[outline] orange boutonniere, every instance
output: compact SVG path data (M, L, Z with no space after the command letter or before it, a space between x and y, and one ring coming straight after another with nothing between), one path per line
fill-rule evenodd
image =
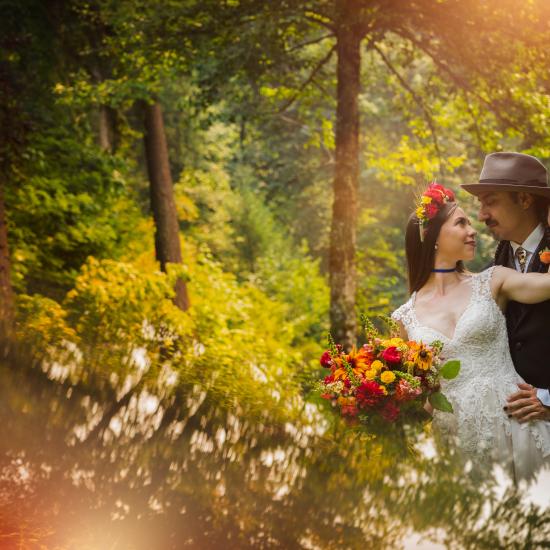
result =
M550 249L546 248L540 252L539 253L539 257L541 262L548 265L549 263L550 265Z

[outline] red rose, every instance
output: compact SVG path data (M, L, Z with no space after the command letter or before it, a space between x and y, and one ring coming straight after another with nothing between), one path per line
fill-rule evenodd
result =
M327 376L324 379L324 383L327 384L334 382L334 377L332 374Z
M329 351L325 351L322 355L320 359L320 363L324 368L328 368L331 366L332 360L331 356Z
M399 352L395 346L391 346L384 350L382 354L382 358L388 363L400 363L401 359Z

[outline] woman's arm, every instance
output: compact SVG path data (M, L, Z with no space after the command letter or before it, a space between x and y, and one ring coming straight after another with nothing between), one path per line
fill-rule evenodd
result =
M541 302L546 300L550 300L550 273L546 274L542 273L520 273L515 270L497 265L493 274L493 278L492 282L493 292L499 299L499 306L504 298L505 302L511 300L526 304L532 304Z

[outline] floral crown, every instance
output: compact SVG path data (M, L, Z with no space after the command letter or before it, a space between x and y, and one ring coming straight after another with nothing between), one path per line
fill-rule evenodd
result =
M420 199L415 211L418 222L421 242L423 242L429 221L435 217L444 204L455 201L455 195L452 191L437 183L433 182L428 187L425 192L421 195Z

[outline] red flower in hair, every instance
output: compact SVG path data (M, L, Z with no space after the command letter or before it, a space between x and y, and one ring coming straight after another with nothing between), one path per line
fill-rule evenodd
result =
M440 206L441 205L433 202L431 203L426 205L425 207L425 211L428 218L429 219L433 219L437 214L439 210Z
M455 195L453 191L449 189L445 188L444 187L444 191L446 196L449 201L454 201L455 199Z
M440 190L432 188L430 188L422 195L425 196L430 197L433 201L439 205L443 203L445 196L446 196L444 192Z

